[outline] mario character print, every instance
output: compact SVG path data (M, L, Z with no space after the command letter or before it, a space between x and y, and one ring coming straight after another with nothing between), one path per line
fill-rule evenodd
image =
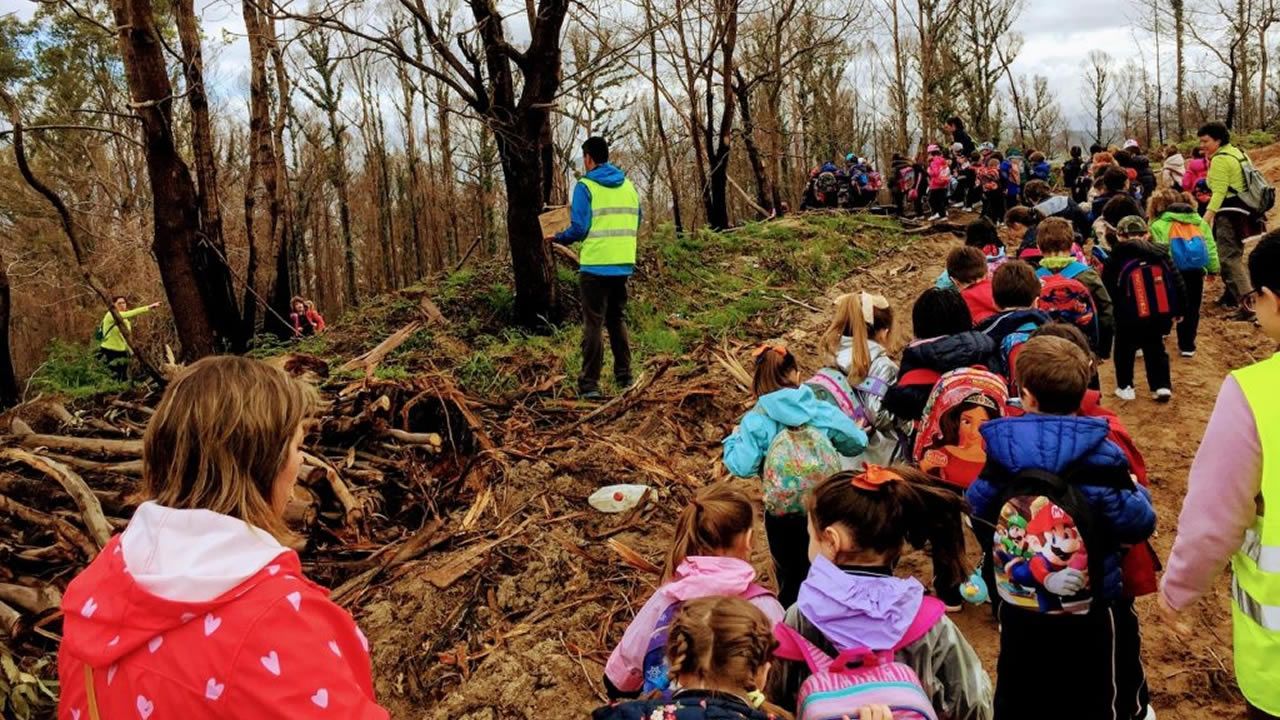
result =
M1087 550L1073 517L1060 506L1043 496L1020 496L1009 499L1002 508L994 535L993 556L997 589L1003 600L1015 606L1050 614L1082 614L1088 612L1091 600Z

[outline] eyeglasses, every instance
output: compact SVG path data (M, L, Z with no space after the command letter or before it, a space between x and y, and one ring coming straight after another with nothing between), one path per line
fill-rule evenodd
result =
M1240 306L1249 312L1255 312L1257 301L1260 298L1264 288L1256 288L1241 297L1239 301Z

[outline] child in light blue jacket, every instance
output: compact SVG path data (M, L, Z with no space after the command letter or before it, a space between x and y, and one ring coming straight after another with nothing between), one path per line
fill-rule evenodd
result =
M855 457L867 447L867 434L835 405L819 400L811 388L802 384L796 357L782 346L765 345L756 350L753 390L758 402L724 441L723 461L729 471L739 477L760 476L764 487L766 533L775 562L779 588L778 597L784 608L792 603L809 568L807 523L804 507L804 492L841 469L842 457Z

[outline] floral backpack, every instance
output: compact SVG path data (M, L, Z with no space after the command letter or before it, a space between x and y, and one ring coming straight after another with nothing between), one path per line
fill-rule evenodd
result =
M772 516L805 514L804 497L807 492L830 476L841 471L841 456L823 431L810 424L793 428L783 428L773 439L766 454L762 473L765 510Z

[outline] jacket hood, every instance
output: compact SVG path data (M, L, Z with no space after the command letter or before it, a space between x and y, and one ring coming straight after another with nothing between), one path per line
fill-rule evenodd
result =
M671 581L662 586L661 591L676 601L721 595L730 596L741 596L755 580L755 569L747 562L737 558L713 556L688 556L677 568Z
M788 427L797 427L808 423L815 418L820 408L818 399L808 385L802 385L797 388L784 388L760 397L756 406L775 422Z
M849 336L842 336L840 340L840 346L836 356L837 365L841 371L847 373L852 362L853 344L853 338ZM867 339L870 360L873 365L879 360L888 355L886 349L881 345L873 340Z
M71 583L63 599L64 623L64 646L95 668L108 665L152 642L158 635L188 622L199 621L217 629L216 610L279 573L302 577L298 556L265 532L235 518L204 510L178 510L147 502L139 506L125 531L111 541L85 571Z
M970 331L948 336L916 342L906 348L903 354L903 364L930 369L942 373L959 368L987 362L995 348L995 341L990 337L977 331Z
M1040 212L1046 217L1051 217L1066 210L1071 201L1068 197L1059 195L1050 197L1036 206L1035 209Z
M917 579L846 573L822 555L814 560L806 580L802 583L796 604L802 614L838 649L866 647L876 650L887 650L896 647L914 623L923 603L924 589Z
M1122 451L1107 439L1110 430L1107 422L1102 418L1029 414L1022 417L994 419L983 424L980 430L986 443L988 458L997 462L1014 474L1028 468L1038 468L1058 473L1071 464L1082 461L1090 465L1109 466L1125 466L1126 458Z
M1034 322L1038 325L1046 324L1051 320L1047 314L1037 309L1032 308L1008 311L993 316L979 325L976 330L986 334L991 337L998 337L1002 339L1021 325L1028 322Z
M1113 259L1122 264L1131 260L1170 261L1170 254L1165 248L1155 245L1148 241L1137 240L1139 241L1126 241L1117 243L1113 248L1111 254Z
M1174 169L1180 171L1185 168L1186 160L1184 156L1180 153L1176 153L1164 159L1163 164L1164 167Z
M1198 226L1203 218L1192 208L1188 205L1183 203L1178 203L1171 206L1157 219L1187 223Z
M609 163L604 163L597 166L585 175L585 177L606 187L613 188L621 186L625 178L625 174L617 167Z

